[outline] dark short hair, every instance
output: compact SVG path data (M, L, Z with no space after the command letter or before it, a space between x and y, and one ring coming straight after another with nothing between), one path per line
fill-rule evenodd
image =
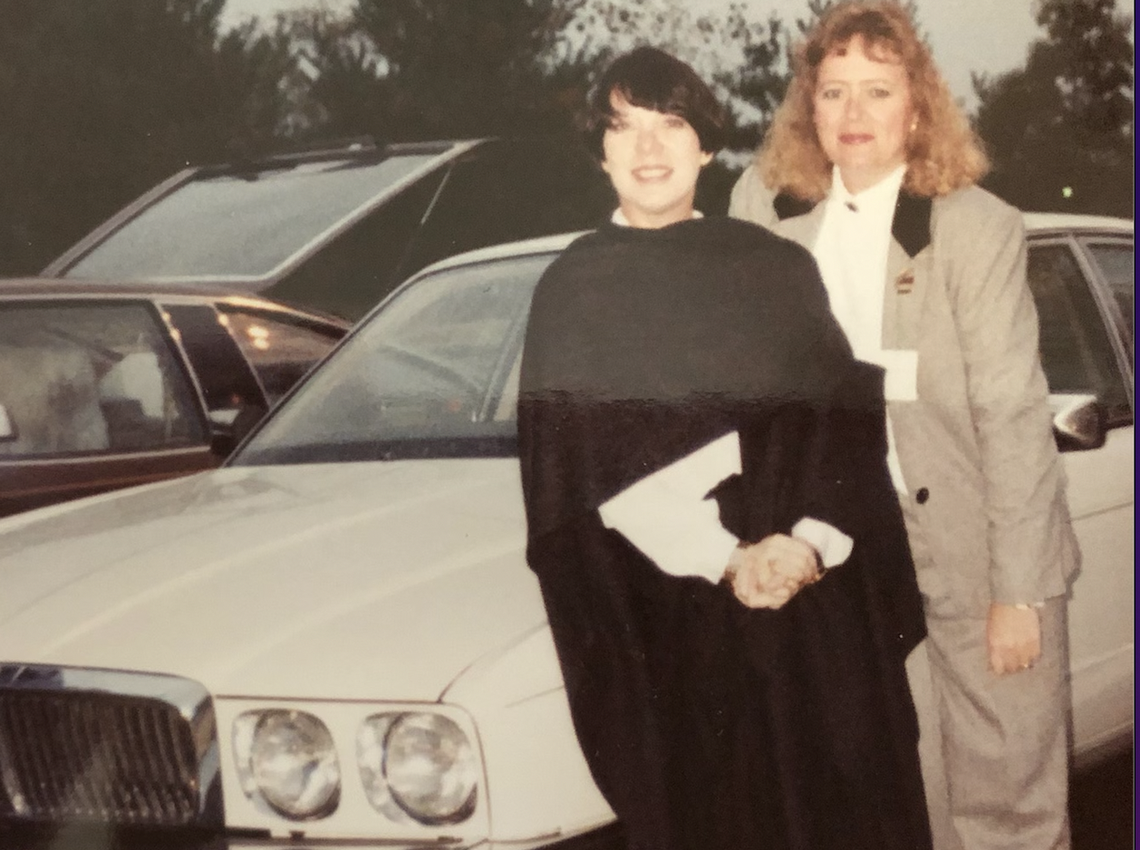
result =
M585 142L592 155L600 162L604 159L603 138L615 115L611 100L613 93L619 94L632 105L683 118L695 129L703 152L714 154L724 145L727 121L726 112L712 91L689 65L659 49L645 46L637 48L615 59L604 72L589 96L582 123Z

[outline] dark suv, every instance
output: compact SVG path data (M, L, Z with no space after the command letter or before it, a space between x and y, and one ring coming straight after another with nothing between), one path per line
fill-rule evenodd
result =
M219 284L234 292L246 291L299 307L322 310L354 321L406 277L435 260L473 248L528 237L593 227L614 204L607 180L580 145L573 139L537 137L377 145L363 139L320 150L186 169L151 190L92 232L43 271L45 277L123 282Z

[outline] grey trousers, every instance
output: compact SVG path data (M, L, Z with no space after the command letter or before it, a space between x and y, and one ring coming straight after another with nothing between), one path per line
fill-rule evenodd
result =
M921 761L935 850L1069 850L1071 845L1068 815L1069 725L1071 702L1067 652L1066 599L1060 597L1048 601L1042 611L1042 657L1031 669L999 677L989 671L984 619L927 617L928 637L908 658L907 670L919 717Z

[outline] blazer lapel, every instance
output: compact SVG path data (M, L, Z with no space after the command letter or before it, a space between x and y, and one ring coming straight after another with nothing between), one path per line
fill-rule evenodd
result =
M790 217L780 218L772 230L778 234L794 241L812 252L823 220L824 204L820 203L803 213Z
M931 220L933 204L932 199L914 195L903 189L899 193L892 222L892 235L909 257L915 257L931 243Z
M892 237L888 251L886 285L884 291L882 344L884 349L917 350L920 336L919 320L927 282L930 257L932 200L909 194L905 190L900 192L892 222ZM784 208L776 203L777 210L784 214L773 228L778 234L797 242L810 250L814 248L823 220L825 205L822 201L806 212L786 202Z
M781 192L773 199L773 208L779 221L803 215L809 212L815 207L817 203L796 197L787 193Z
M925 271L930 259L932 200L912 195L904 191L900 192L892 224L892 237L888 251L886 284L884 291L882 344L884 349L917 350L920 334L919 319L929 276Z

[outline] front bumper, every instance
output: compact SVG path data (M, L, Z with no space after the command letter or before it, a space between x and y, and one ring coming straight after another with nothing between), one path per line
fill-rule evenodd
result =
M6 850L424 850L563 850L626 850L621 827L615 823L576 836L543 838L522 842L480 842L474 845L447 844L436 842L410 844L367 840L347 840L277 839L251 834L217 834L201 831L180 831L129 829L109 830L105 827L78 825L57 828L0 825L0 846Z

